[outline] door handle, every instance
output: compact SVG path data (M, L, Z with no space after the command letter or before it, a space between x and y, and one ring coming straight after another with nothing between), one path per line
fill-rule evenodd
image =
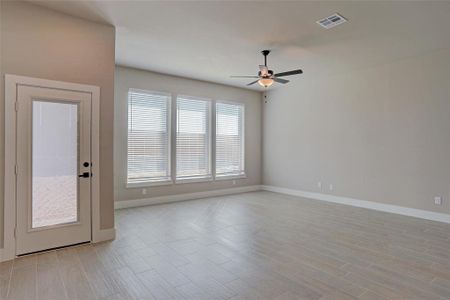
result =
M90 172L83 172L82 174L78 175L78 177L83 178L87 178L91 176Z

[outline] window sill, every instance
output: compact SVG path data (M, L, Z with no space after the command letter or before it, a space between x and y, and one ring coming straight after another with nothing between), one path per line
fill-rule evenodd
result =
M211 176L207 176L209 177L198 177L184 178L180 178L175 180L175 184L195 183L208 182L209 182L213 181L213 177Z
M247 177L245 173L241 174L237 174L223 175L216 175L215 180L219 181L221 180L225 180L242 179L246 179Z
M126 184L126 188L128 189L133 188L139 188L152 187L159 186L172 185L173 183L173 181L169 179L169 180L156 181L150 182L129 183Z

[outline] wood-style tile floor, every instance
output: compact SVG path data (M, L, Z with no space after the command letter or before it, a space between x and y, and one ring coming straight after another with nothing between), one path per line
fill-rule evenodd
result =
M22 258L0 264L0 299L245 299L319 299L323 300L354 299L450 299L450 225L391 214L266 192L256 192L230 196L120 210L116 212L117 239L112 242L76 247Z

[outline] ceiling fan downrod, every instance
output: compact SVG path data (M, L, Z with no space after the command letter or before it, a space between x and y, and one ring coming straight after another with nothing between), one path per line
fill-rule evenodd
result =
M264 50L260 52L264 55L264 64L267 68L267 57L271 51L269 50Z

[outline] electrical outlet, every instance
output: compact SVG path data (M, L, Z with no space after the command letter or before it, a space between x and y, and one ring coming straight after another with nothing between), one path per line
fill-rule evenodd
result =
M437 196L435 197L434 198L434 203L437 205L442 205L442 198L441 196Z
M322 188L322 182L319 181L317 184L318 189L321 190Z
M329 184L329 190L332 191L333 191L333 187L334 189L333 184Z
M142 194L145 195L147 194L147 189L143 188L145 189L142 189Z

